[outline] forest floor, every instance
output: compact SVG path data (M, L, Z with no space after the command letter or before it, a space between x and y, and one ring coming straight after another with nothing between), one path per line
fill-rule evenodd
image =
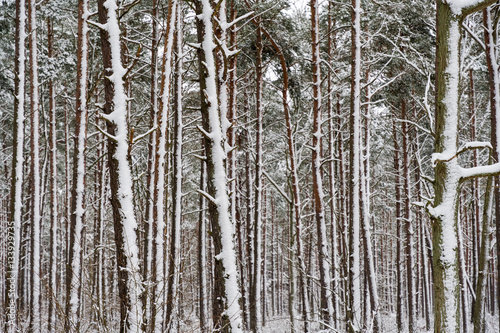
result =
M290 322L288 317L278 317L274 318L271 318L266 321L266 325L262 328L262 333L286 333L290 332ZM404 333L408 331L399 332L396 323L396 315L387 313L382 315L382 328L381 333ZM487 326L486 333L493 332L499 332L499 319L497 314L493 316L488 313L487 320ZM431 322L431 330L425 330L425 320L421 317L417 322L417 332L422 333L433 333L433 325ZM196 320L189 327L185 326L181 328L181 332L193 332L200 328ZM320 330L319 323L312 322L311 327L311 332L316 333L321 333L326 331ZM468 333L472 332L472 323L471 325ZM341 329L337 331L343 333L345 329Z

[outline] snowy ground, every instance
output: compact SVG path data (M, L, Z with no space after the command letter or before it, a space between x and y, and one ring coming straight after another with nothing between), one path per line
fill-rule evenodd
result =
M262 333L285 333L290 332L290 327L289 318L285 317L280 317L278 318L268 319L265 326L263 328ZM386 333L400 333L397 329L396 324L396 318L395 314L382 314L382 324L383 326L381 332ZM487 320L488 326L486 332L499 332L498 319L498 314L495 316L488 315ZM425 333L433 333L433 328L431 324L431 330L425 330L425 320L421 318L417 323L418 332ZM183 332L195 332L199 331L199 327L196 322L191 322L191 325L185 325L183 329L180 330ZM319 333L323 332L319 328L319 323L312 323L312 332ZM340 332L344 332L344 329L337 331ZM470 328L470 332L472 332L472 325Z

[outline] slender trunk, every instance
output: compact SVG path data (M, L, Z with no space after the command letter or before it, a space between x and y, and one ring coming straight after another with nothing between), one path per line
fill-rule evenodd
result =
M209 211L212 229L212 234L214 245L215 256L213 306L213 313L214 329L224 332L238 333L242 331L242 325L239 301L240 295L232 231L233 227L229 210L229 199L227 191L227 179L225 163L225 137L223 133L224 122L228 119L221 119L220 108L217 91L215 60L214 54L215 46L213 32L212 17L214 10L208 0L196 1L198 42L202 45L198 52L198 60L200 75L200 91L202 103L201 107L203 126L201 130L205 137L205 146L207 161L208 191L201 193L209 198Z
M144 294L142 299L144 308L144 325L150 328L150 321L152 297L150 289L152 281L151 276L153 253L153 226L155 217L154 212L155 175L156 147L156 141L157 131L153 130L149 138L148 153L148 170L147 177L148 195L146 203L145 229L143 277L145 284ZM152 0L152 32L151 51L151 72L150 101L151 105L150 118L150 127L154 129L157 125L158 103L158 58L159 30L158 26L159 16L158 0Z
M491 140L493 147L493 156L494 162L499 162L500 148L500 129L497 123L500 121L500 80L496 46L497 42L497 31L498 19L494 18L493 8L489 7L483 10L483 19L486 51L486 55L489 77L491 120ZM497 258L500 258L500 188L500 177L495 175L494 179L496 186L494 186L494 199L497 247ZM500 279L497 278L497 290L500 290ZM498 306L500 309L500 297L497 297ZM497 275L499 265L497 260ZM484 246L482 244L481 251ZM484 228L483 233L484 236Z
M347 306L348 332L352 333L359 332L361 328L361 321L360 308L361 304L360 285L360 253L359 249L360 243L360 162L360 119L361 93L360 89L361 73L361 0L352 0L352 6L351 19L352 23L351 34L351 111L349 124L350 130L350 134L349 147L350 151L349 162L349 174L350 178L349 185L349 228L348 233L349 241L349 284L348 288L349 292Z
M127 96L125 92L124 76L126 71L121 62L120 29L117 15L118 5L114 0L98 0L98 7L99 20L102 25L101 34L101 47L106 78L104 82L105 98L104 113L103 118L107 120L108 148L108 162L110 174L111 194L111 201L115 236L120 306L120 333L140 331L142 324L142 306L140 296L142 292L142 286L139 268L138 247L136 236L137 222L136 222L132 188L132 177L130 165L129 146L129 134L127 120Z
M403 154L403 165L404 187L404 219L406 238L406 247L405 251L406 259L407 283L408 307L408 329L410 333L414 332L416 328L416 321L415 298L416 292L415 288L414 267L414 251L413 228L413 219L410 208L411 194L411 186L409 158L410 150L408 141L409 137L409 132L406 120L408 120L406 105L403 100L402 107L402 126L403 144L402 148Z
M165 33L165 40L160 90L161 90L161 97L159 105L157 118L158 128L156 135L156 152L154 172L154 184L153 233L151 279L153 280L151 307L151 318L150 327L153 332L161 332L165 317L164 314L163 300L166 294L167 285L163 267L166 262L164 255L166 250L165 237L164 238L166 225L165 206L167 198L165 182L166 174L166 163L168 131L168 126L170 95L172 64L173 44L175 25L175 12L178 4L176 0L168 2L167 25Z
M322 328L332 327L333 309L332 299L330 287L330 268L328 262L328 253L324 201L324 197L321 168L322 164L322 132L321 128L322 120L321 77L320 56L319 23L319 9L317 0L311 0L311 18L312 54L313 88L313 110L312 167L313 189L314 203L317 233L318 260L319 264L320 280L320 290L321 294L320 299L321 307L320 311L323 324Z
M393 123L394 158L395 180L395 196L396 204L395 211L396 233L396 259L395 263L396 277L396 319L398 331L403 331L403 309L402 293L403 283L401 259L402 242L401 241L401 221L402 217L401 208L401 203L400 164L400 156L399 158L400 151L395 124Z
M66 332L79 331L81 304L80 296L81 290L83 249L82 242L84 237L83 233L85 206L85 189L86 157L85 153L87 137L87 84L88 72L87 68L88 50L88 30L87 20L89 15L88 10L88 0L79 1L78 18L78 48L76 99L76 122L75 145L73 160L73 180L71 192L71 210L69 244L69 254L66 272L66 305L65 328Z
M328 97L327 106L328 110L329 152L330 163L329 164L329 176L330 208L331 244L331 268L332 274L331 279L333 316L332 321L334 329L338 328L339 306L338 293L339 287L338 268L338 250L337 239L338 235L337 228L338 221L337 202L339 195L335 182L335 163L335 140L333 112L333 97L332 93L333 87L332 72L328 71L327 77L328 89ZM328 61L331 65L333 58L333 41L332 34L328 33ZM332 31L333 27L332 10L333 6L331 2L328 3L328 31Z
M206 288L207 284L206 267L206 222L205 213L206 205L204 196L200 194L199 205L200 213L199 211L198 230L198 271L199 293L199 308L200 330L201 333L209 333L209 326L207 302L207 292ZM200 190L205 191L206 185L206 163L203 159L200 163Z
M168 274L167 305L165 319L167 323L167 332L175 331L178 320L178 311L175 300L179 298L179 292L181 256L181 232L182 210L182 151L183 131L182 108L182 70L183 66L182 35L182 11L179 3L175 16L177 22L176 26L175 45L176 59L175 60L174 83L174 132L173 171L174 175L173 188L173 207L170 237L170 250L168 270Z
M40 206L41 202L40 175L40 165L39 126L39 92L38 69L37 27L36 18L36 4L35 0L30 0L28 4L28 23L30 55L29 57L31 82L30 83L31 137L30 147L31 151L31 155L32 199L30 222L31 226L30 233L31 248L30 257L30 267L31 271L30 280L30 309L29 332L41 332L40 304L41 280L40 249L41 251L41 225Z
M5 332L12 333L17 331L18 311L17 305L19 294L18 280L20 264L21 240L22 210L23 201L22 203L23 168L24 160L23 156L24 136L25 72L25 65L26 15L25 0L16 0L16 28L15 51L15 66L14 70L15 74L14 81L15 88L13 130L13 143L12 172L10 196L10 209L8 231L6 285L4 306L6 314L5 327Z
M495 220L497 220L497 244L498 242L498 218L500 218L500 210L497 205L500 204L500 193L498 187L499 181L499 177L497 176L492 178L488 177L483 213L482 230L478 263L478 271L475 302L473 308L473 315L474 333L481 333L485 331L486 299L486 292L489 264L488 258L490 249L490 229L491 205L493 201L495 208ZM486 49L486 55L489 77L490 107L491 109L491 140L493 147L493 159L497 163L499 155L499 145L498 124L500 108L500 87L496 49L496 28L493 24L492 9L493 8L489 7L483 10L483 16L484 34ZM493 180L497 185L491 189ZM493 190L493 194L489 193ZM490 196L493 195L493 200Z
M372 249L371 230L371 225L372 218L370 200L370 142L371 136L370 121L371 117L370 112L371 93L368 86L366 89L366 96L367 102L365 120L364 135L365 139L364 144L364 153L362 157L360 165L361 183L361 198L362 206L361 206L363 217L362 221L363 223L362 231L364 240L365 260L366 265L365 270L365 279L368 284L369 297L370 303L365 300L366 304L371 306L371 313L367 313L367 316L371 321L373 316L373 322L366 325L373 332L378 333L381 325L379 306L379 297L377 287L377 273L375 267L375 260ZM368 71L366 76L368 82L369 76ZM362 154L363 150L359 152Z
M49 102L50 124L49 138L50 156L50 182L51 186L50 199L50 242L49 246L50 250L49 267L49 297L48 320L48 331L52 332L56 323L56 314L55 307L57 291L57 245L58 219L57 186L57 148L56 144L57 140L56 115L55 94L55 89L53 80L49 80ZM48 55L49 59L53 59L54 54L53 45L53 21L49 18L47 19L48 41Z
M262 259L262 190L263 160L262 134L263 130L262 126L263 114L262 96L263 74L262 53L263 49L261 21L259 18L257 27L256 52L256 135L255 172L254 219L253 253L254 260L252 285L251 289L250 325L252 332L256 333L261 331L262 320L260 294L261 296L261 281L262 277L261 273Z

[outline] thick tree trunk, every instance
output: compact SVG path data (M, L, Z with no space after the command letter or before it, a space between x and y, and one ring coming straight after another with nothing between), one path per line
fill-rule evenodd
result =
M457 223L458 195L461 181L464 177L456 157L458 149L458 122L459 118L458 105L458 99L460 68L460 46L461 24L464 18L469 14L482 9L494 1L484 0L467 5L456 1L448 1L438 0L437 6L436 77L435 150L432 159L435 169L434 191L435 195L433 206L429 210L433 223L433 264L435 307L434 329L436 333L447 332L461 332L461 317L458 248L458 227ZM478 176L483 174L474 174Z

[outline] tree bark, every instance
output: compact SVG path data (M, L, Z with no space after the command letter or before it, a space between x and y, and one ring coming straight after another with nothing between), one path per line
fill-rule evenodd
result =
M88 56L88 35L89 31L87 21L89 15L88 10L88 0L79 1L78 16L77 66L76 99L76 117L75 148L73 158L73 179L71 191L71 210L69 236L69 251L66 272L66 303L65 328L66 332L79 331L81 304L80 296L81 292L82 270L83 248L82 249L85 206L86 143L87 139L87 121L88 117L87 108L87 88L88 72L87 68Z
M196 21L198 40L201 46L198 50L198 61L200 76L200 91L202 103L201 109L203 126L200 130L204 134L207 163L207 175L208 185L207 192L202 192L208 199L208 208L212 230L215 256L213 304L213 313L214 329L223 332L238 333L242 331L242 326L239 300L240 296L235 254L232 233L232 223L229 210L229 199L227 191L227 178L225 160L226 151L224 146L226 137L222 134L225 119L221 119L219 100L217 88L216 64L214 54L215 46L213 32L212 16L215 12L208 0L195 1L197 17Z
M140 296L142 292L142 286L139 268L138 247L136 236L137 222L136 222L132 188L132 177L130 165L129 146L129 137L127 119L127 97L125 93L124 75L126 71L121 62L120 30L117 13L118 5L114 0L98 0L98 7L99 22L102 26L100 31L102 56L106 79L104 81L105 101L103 118L107 121L108 149L108 165L110 173L111 200L116 251L119 300L120 298L120 333L140 331L142 326L142 306Z
M333 326L333 307L330 286L330 268L327 261L328 257L328 252L325 216L323 184L322 174L321 170L322 164L322 129L321 131L322 118L321 79L319 25L319 9L317 0L311 0L311 11L312 61L313 83L313 112L312 167L313 190L317 237L318 258L320 277L320 313L323 324L321 325L323 329Z
M10 193L10 209L8 230L6 284L4 308L6 312L5 324L4 328L5 332L12 333L17 332L19 287L18 285L20 264L22 215L22 203L23 168L24 160L23 156L24 136L25 74L25 51L26 29L26 13L25 0L16 0L16 16L15 21L16 29L15 46L14 93L13 146L12 169L12 173Z
M41 212L40 165L39 126L39 92L38 69L37 27L36 18L36 4L35 0L29 0L28 7L28 20L29 42L30 51L29 55L30 73L30 93L31 129L30 133L31 139L30 143L31 159L30 169L32 180L32 201L30 217L30 290L30 320L28 329L30 333L41 332L40 296L41 292L41 257L40 253L41 249Z
M361 89L360 85L361 77L361 0L352 0L351 23L352 21L351 36L351 95L349 127L350 131L349 150L350 150L349 161L349 224L348 229L349 259L349 284L348 289L347 310L346 310L348 325L347 329L349 333L359 332L361 329L361 319L360 308L361 304L360 283L360 253L359 249L360 243L360 139L360 126Z

